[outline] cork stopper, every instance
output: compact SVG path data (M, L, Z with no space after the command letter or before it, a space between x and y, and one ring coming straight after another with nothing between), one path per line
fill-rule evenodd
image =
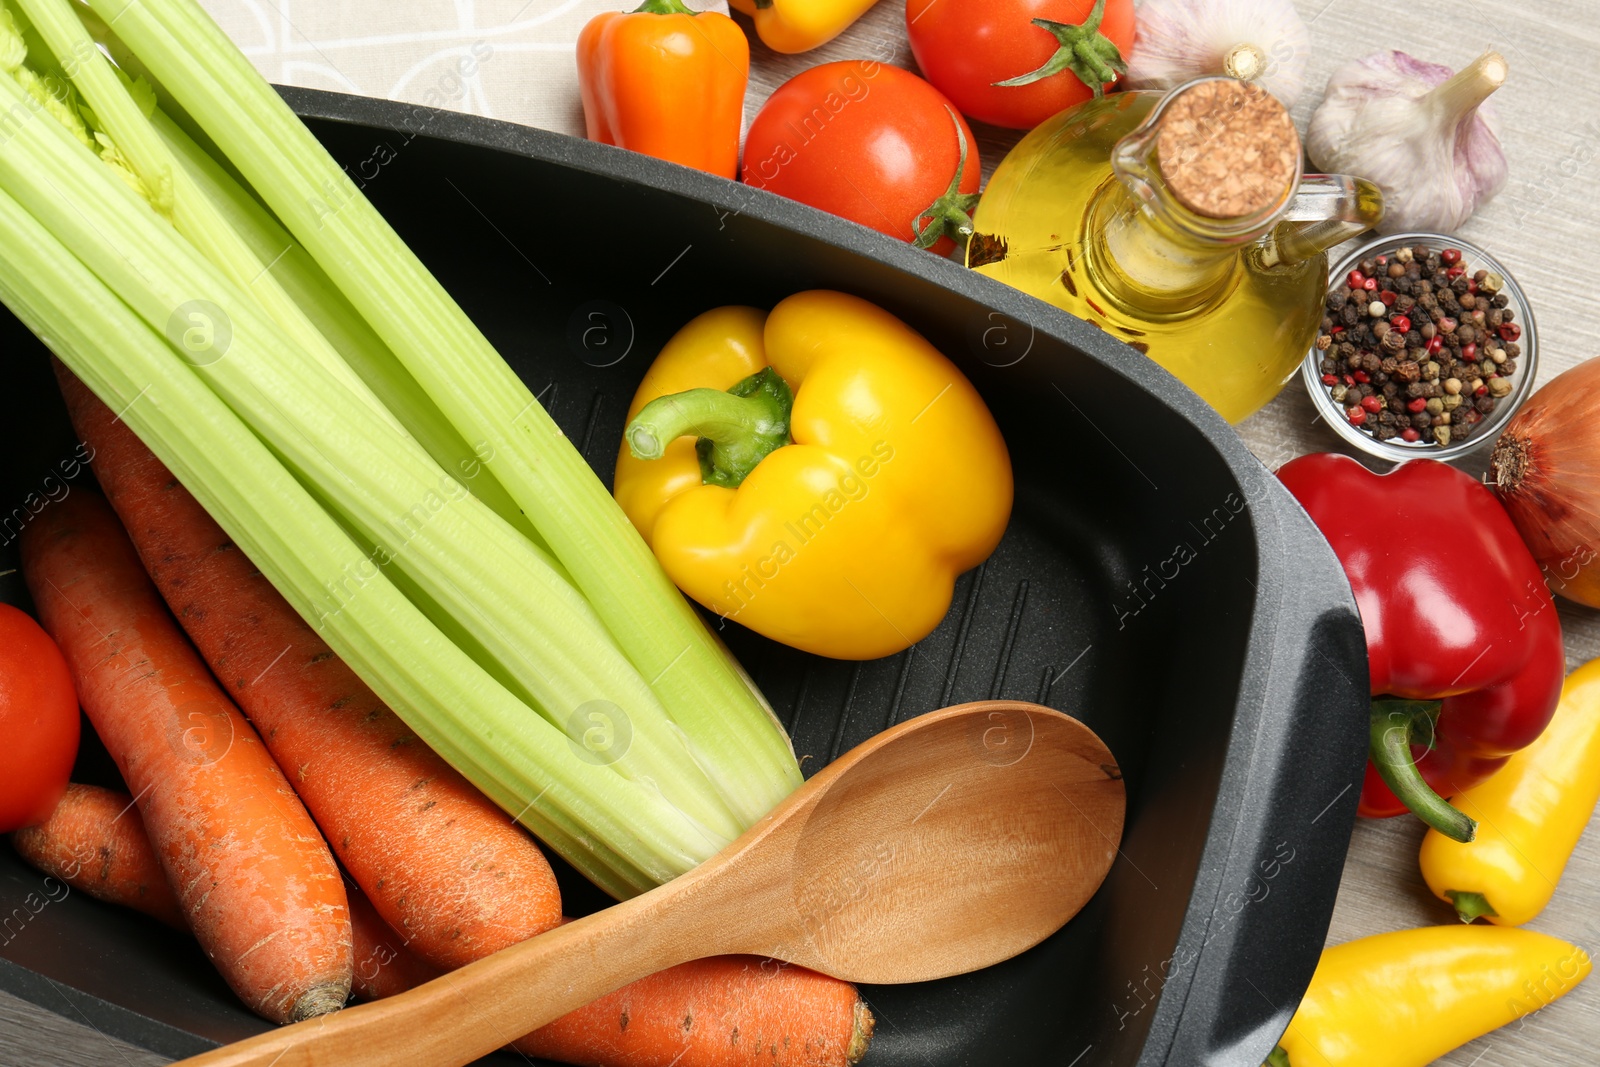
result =
M1182 205L1201 216L1220 219L1257 215L1282 201L1295 178L1301 153L1300 139L1285 107L1260 86L1229 79L1201 81L1168 103L1161 120L1157 149L1161 173L1170 191Z

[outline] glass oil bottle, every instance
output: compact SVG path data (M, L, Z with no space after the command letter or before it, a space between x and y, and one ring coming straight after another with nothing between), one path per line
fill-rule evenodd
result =
M1376 187L1358 178L1301 174L1301 141L1284 107L1262 88L1229 78L1206 78L1163 93L1125 92L1086 102L1051 119L1027 135L999 165L975 213L967 265L1095 324L1160 363L1232 422L1240 421L1269 401L1293 374L1316 338L1327 290L1327 249L1380 221L1383 201Z

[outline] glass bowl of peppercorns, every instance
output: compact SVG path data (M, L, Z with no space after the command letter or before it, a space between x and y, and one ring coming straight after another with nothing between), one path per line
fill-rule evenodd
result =
M1423 457L1448 460L1491 443L1532 390L1537 360L1536 328L1524 294L1509 273L1486 251L1457 237L1427 233L1404 233L1379 237L1350 252L1332 271L1321 329L1301 373L1318 412L1345 441L1369 455L1394 461Z

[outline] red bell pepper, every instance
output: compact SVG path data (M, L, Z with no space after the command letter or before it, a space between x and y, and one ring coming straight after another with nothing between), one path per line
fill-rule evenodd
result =
M1412 460L1379 477L1348 457L1318 453L1287 463L1277 474L1328 539L1350 580L1366 632L1372 693L1371 752L1359 808L1364 817L1388 817L1409 809L1455 840L1471 840L1476 824L1442 799L1477 785L1543 732L1557 707L1565 666L1560 624L1541 572L1500 503L1482 483L1451 466L1432 460Z

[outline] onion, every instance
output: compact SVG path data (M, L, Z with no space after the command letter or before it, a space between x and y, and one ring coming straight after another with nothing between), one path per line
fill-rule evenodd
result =
M1553 591L1581 604L1600 608L1600 359L1590 359L1542 386L1514 418L1497 442L1490 461L1496 490Z

